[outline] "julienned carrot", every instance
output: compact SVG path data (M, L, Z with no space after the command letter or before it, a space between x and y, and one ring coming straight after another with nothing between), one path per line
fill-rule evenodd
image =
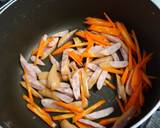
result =
M131 48L129 48L128 57L128 65L130 71L133 67L133 63L132 52Z
M114 23L111 19L107 14L107 13L104 12L104 15L109 22L112 26L113 27L115 28L116 27Z
M80 128L93 128L91 126L87 125L84 124L79 122L75 122L76 125Z
M99 101L90 107L80 113L76 114L77 115L73 118L73 122L75 122L82 118L84 116L90 113L105 103L105 100L101 100Z
M26 69L24 67L24 74L25 82L26 84L29 97L29 98L32 104L34 102L33 99L31 88L32 88L29 82L28 78L28 74Z
M82 112L83 110L83 109L72 104L68 104L63 102L55 102L56 105L63 107L66 109L76 113L78 112Z
M132 35L135 43L136 45L136 50L138 59L138 63L140 63L142 61L142 57L141 52L138 41L136 35L134 31L132 31Z
M87 33L90 38L95 41L96 44L101 45L106 45L110 46L112 44L110 43L109 42L106 37L96 34L94 34L88 31L85 31L85 33Z
M105 68L101 67L102 69L111 73L119 74L123 74L124 71L122 70L117 69L110 67L103 67Z
M105 125L103 126L111 124L115 122L120 118L118 117L113 117L111 118L102 119L98 122L100 123L98 124Z
M144 104L144 100L143 89L141 87L139 98L139 102L140 106L143 106Z
M123 35L124 40L128 47L132 49L132 50L136 52L136 47L129 34L127 30L127 29L123 23L117 22L116 23L117 28L120 30L122 37Z
M120 101L118 97L115 98L121 111L122 113L126 111L125 110L123 106L121 101Z
M45 36L43 36L39 44L38 50L37 53L36 59L34 63L35 65L37 62L38 58L42 56L45 48L46 47L48 43L47 39L45 39Z
M59 109L53 108L44 108L43 110L47 112L52 112L65 113L69 113L71 111Z
M150 62L150 60L152 57L153 53L149 53L149 54L145 56L139 64L139 67L143 67L149 60Z
M97 18L91 17L87 17L85 22L83 22L89 25L97 25L110 27L113 25L111 23L105 20Z
M31 102L31 101L24 93L23 96L22 96L25 101L26 101L37 109L37 111L38 111L43 115L50 119L51 121L51 119L50 115L38 106L35 102Z
M139 85L133 93L129 99L129 100L125 106L125 111L129 110L128 109L136 104L136 102L140 102L138 101L139 99L138 100L141 89L142 82L140 82Z
M68 54L79 66L82 66L83 65L82 60L82 56L79 55L73 51L69 51Z
M72 46L72 42L69 42L65 44L59 48L55 50L52 54L53 55L57 55L61 53L66 49L71 47Z
M128 77L129 72L129 68L127 67L126 67L121 79L122 85L125 85L126 82Z
M90 48L94 45L94 43L90 36L89 37L89 32L85 31L85 38L87 39L88 43L88 45L85 51L86 52L88 52Z
M106 80L105 79L106 86L107 86L114 90L117 89L115 87L110 81Z
M62 120L71 118L75 116L74 114L62 114L64 115L59 115L51 117L54 118L52 119L56 121L57 120Z
M116 28L107 27L95 25L91 25L88 29L93 31L102 33L109 34L116 36L119 36L120 35L120 31Z
M43 120L51 127L53 128L56 127L56 124L50 119L46 116L44 115L33 106L31 104L27 104L28 109L29 109L34 113L37 115Z
M131 81L131 86L134 92L136 89L139 85L142 80L142 76L140 68L139 68L137 65L134 69Z
M142 71L141 70L142 79L143 79L146 84L147 82L147 86L148 84L151 88L152 86L152 84L148 76Z
M82 38L87 38L85 36L85 32L81 30L81 31L76 32L76 35Z
M36 55L38 51L38 48L32 50L32 55Z

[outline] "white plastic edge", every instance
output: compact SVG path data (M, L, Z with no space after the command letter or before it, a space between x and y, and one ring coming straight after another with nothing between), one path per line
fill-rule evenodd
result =
M156 6L160 9L160 0L151 0Z

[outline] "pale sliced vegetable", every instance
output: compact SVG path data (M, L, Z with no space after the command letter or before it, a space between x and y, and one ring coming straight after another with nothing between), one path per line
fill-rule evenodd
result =
M124 50L123 46L121 49L120 47L120 51L124 61L128 61L128 53Z
M105 127L95 122L85 119L81 119L78 121L84 124L86 124L95 128L105 128Z
M53 90L57 89L60 85L60 79L58 75L56 65L52 65L52 67L48 75L48 82L47 87L51 89L52 90Z
M102 57L103 56L100 52L105 48L102 46L94 46L90 48L89 52L95 57Z
M85 98L86 96L88 98L90 96L89 91L88 78L86 71L83 69L81 71L82 75L81 73L82 77L82 86L83 86Z
M47 84L47 80L46 80L42 79L44 80L39 80L39 82L43 84L45 87Z
M105 79L108 78L106 79L111 79L111 75L106 71L102 71L102 72L99 77L97 82L97 86L98 90L99 90L103 87Z
M135 115L136 114L136 110L135 106L132 106L132 107L122 114L114 124L112 128L124 128Z
M42 90L45 89L45 86L44 86L36 79L35 78L28 75L27 78L28 76L28 81L29 81L32 87L38 90ZM25 79L25 78L24 77L24 79Z
M55 95L54 91L49 90L51 89L46 88L44 89L39 91L40 94L45 97L51 98L55 100L59 101L59 98Z
M74 96L77 101L80 97L80 81L79 70L77 70L73 75L71 79L70 77L70 82L72 87Z
M93 71L96 71L97 68L99 68L96 64L92 63L88 63L87 66L87 67Z
M49 73L47 72L41 72L37 74L39 80L47 80L48 76Z
M123 101L127 102L127 99L125 90L124 85L122 85L121 81L121 77L117 74L116 73L117 83L117 89L119 97L120 97L124 100Z
M29 64L30 68L37 74L41 72L42 72L40 68L36 65L32 64Z
M128 65L128 61L111 61L109 62L112 67L117 68L123 68L127 66Z
M67 50L66 50L63 52L61 64L61 70L62 78L65 82L66 81L69 79L69 71L70 73L69 68L69 58Z
M45 99L41 99L41 105L42 103L43 107L48 108L52 108L57 109L64 110L64 108L59 106L55 104L56 100L49 99L47 98L43 98Z
M72 89L70 88L65 88L60 86L60 87L56 89L58 91L72 97L73 95Z
M52 37L62 37L68 33L70 31L68 30L64 30L59 32L58 32L54 34L52 34Z
M73 39L75 44L79 44L83 42L77 37L74 37ZM78 52L80 51L80 48L77 48Z
M108 62L113 60L112 56L106 56L108 57L104 57L96 59L93 61L92 62L92 63L97 64L103 63L104 62Z
M54 94L62 101L67 103L71 103L73 100L73 98L69 96L55 91Z
M110 115L114 110L114 108L112 107L111 107L98 111L85 115L85 118L92 120L94 120L106 117Z
M58 43L58 47L62 46L63 44L70 40L73 35L77 30L77 29L74 30L66 34L62 37L61 38Z
M69 65L69 66L72 70L73 73L75 71L78 70L78 68L75 61L72 61Z
M100 54L107 56L113 54L114 53L121 48L121 43L115 43L117 44L113 44L112 46L109 46L105 48L101 51L100 50Z
M67 120L63 120L63 122L62 120L60 124L61 128L78 128L76 126L72 124L68 121Z
M44 66L45 64L41 59L37 58L35 57L37 56L31 56L31 61L33 62L37 61L37 65L39 65ZM36 59L37 59L37 60L36 61Z
M20 53L20 60L22 68L27 70L28 74L29 75L34 78L36 78L36 74L32 67L30 65Z
M41 99L43 98L35 89L31 88L31 91L33 95L34 96L38 98L42 98ZM22 86L23 87L26 89L27 89L27 87L24 81L21 81L20 83Z
M120 61L120 59L117 53L116 52L112 54L112 56L115 62L116 61Z
M95 85L102 71L100 68L97 68L95 72L94 72L89 80L89 88L90 90L93 86L94 85Z

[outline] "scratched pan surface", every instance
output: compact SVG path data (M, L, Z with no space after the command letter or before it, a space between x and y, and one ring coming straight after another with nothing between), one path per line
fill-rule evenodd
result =
M140 43L141 47L147 50L155 52L154 58L150 64L148 72L157 76L160 77L160 72L159 68L160 62L160 40L159 36L160 30L160 13L158 9L150 2L145 0L129 0L123 0L119 1L115 0L70 0L44 0L46 1L38 0L23 0L19 0L3 14L0 17L0 86L0 125L5 128L9 127L14 128L43 128L48 126L26 109L25 105L26 103L22 100L21 95L24 91L19 85L20 76L19 55L22 52L27 58L32 48L36 46L37 41L43 34L47 33L51 33L66 29L83 28L83 19L88 16L95 16L102 17L105 10L113 19L121 21L125 23L127 27L135 29L137 33ZM160 89L159 85L160 81L159 78L153 82L153 87L146 96L145 104L139 117L132 121L129 126L133 125L145 116L156 104L160 98ZM114 115L119 115L120 113L119 109L114 99L116 93L111 90L107 88L103 88L100 92L92 91L92 95L89 101L91 104L94 103L100 99L104 99L105 98L107 102L104 106L114 106L115 110Z

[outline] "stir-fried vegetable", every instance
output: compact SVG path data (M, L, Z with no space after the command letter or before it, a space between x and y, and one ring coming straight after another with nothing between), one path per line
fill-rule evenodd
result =
M65 30L55 33L50 36L46 34L41 37L38 47L33 49L31 54L30 61L28 61L20 54L20 61L23 71L22 79L20 82L23 88L27 90L27 94L22 96L27 103L27 108L38 116L51 127L56 127L54 121L59 122L61 128L104 128L108 125L113 125L113 128L123 128L133 118L140 113L141 109L145 102L145 98L143 94L145 90L152 86L151 79L155 79L155 77L146 73L147 69L147 63L151 60L153 53L142 52L137 38L135 32L129 33L126 26L120 22L115 22L104 12L105 19L103 19L92 17L87 17L84 22L89 28L82 30L75 29L70 31L69 30ZM100 89L103 93L103 89L111 89L110 91L117 91L117 96L114 98L122 113L116 117L113 117L114 110L113 106L107 107L103 105L108 103L104 100L97 101L92 105L90 102L90 96L95 94L95 91L98 95ZM42 106L41 108L35 99L35 98L39 99ZM105 84L108 88L103 87ZM47 65L49 61L51 65ZM97 96L101 98L103 95ZM69 122L71 118L73 122ZM109 97L103 97L105 99Z

